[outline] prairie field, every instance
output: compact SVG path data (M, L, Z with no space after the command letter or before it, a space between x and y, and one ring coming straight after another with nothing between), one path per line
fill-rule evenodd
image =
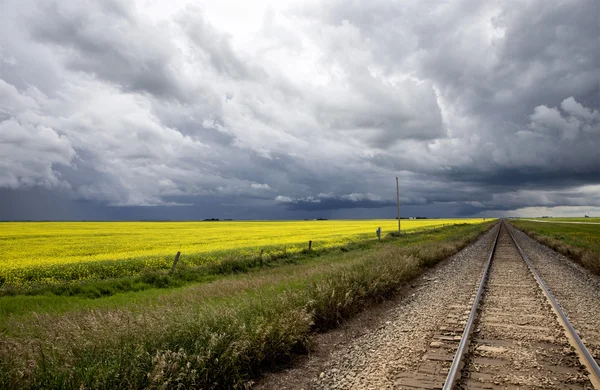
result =
M593 272L600 275L600 225L592 224L575 224L563 223L574 219L568 218L563 218L556 221L545 219L549 223L543 223L521 220L511 220L510 223L522 230L533 238L560 253L578 262ZM595 218L586 218L586 220L592 220Z
M135 275L148 270L168 269L172 264L175 253L181 251L179 266L191 265L195 266L216 263L224 259L257 256L262 249L266 257L282 252L293 253L306 249L310 239L315 250L345 245L349 242L375 238L375 228L382 227L382 235L397 229L397 220L330 220L324 221L260 221L176 222L14 222L0 223L0 285L31 285L93 279L106 279ZM459 223L482 223L480 219L469 219L401 220L403 231L410 232Z

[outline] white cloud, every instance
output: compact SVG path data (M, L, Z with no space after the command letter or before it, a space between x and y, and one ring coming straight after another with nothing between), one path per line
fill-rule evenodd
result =
M66 136L60 134L52 127L39 120L41 107L45 103L46 97L34 88L30 88L20 93L12 86L0 79L0 118L5 115L6 119L0 122L0 187L18 188L39 185L47 187L68 187L68 183L61 180L60 175L53 167L57 164L70 166L75 155L72 144ZM39 104L36 98L42 100Z
M295 201L291 197L278 195L278 196L275 197L275 201L277 202L286 203L294 203Z
M355 202L366 200L375 201L381 201L382 199L380 196L374 195L370 193L353 193L351 194L343 195L339 198L346 200L349 200Z
M272 189L270 185L268 184L252 183L251 186L254 189L270 190Z

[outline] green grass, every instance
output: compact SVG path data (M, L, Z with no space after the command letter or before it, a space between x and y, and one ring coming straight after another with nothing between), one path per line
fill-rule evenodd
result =
M22 295L43 295L74 296L88 298L100 298L128 292L137 292L155 288L167 289L181 287L193 283L212 281L216 278L226 275L251 272L263 268L274 267L285 264L298 264L313 258L343 251L369 248L376 244L375 240L367 240L359 242L349 243L344 246L336 248L326 248L293 252L273 252L263 255L262 259L258 256L250 256L232 255L225 257L218 261L204 265L196 266L184 262L178 263L174 273L170 273L170 270L148 269L138 275L126 276L103 279L81 280L56 282L52 284L14 285L4 285L0 290L0 297Z
M262 268L257 258L247 267L242 266L247 260L240 258L241 265L237 266L231 265L224 270L206 269L202 267L180 270L171 275L167 272L155 271L147 274L152 276L151 281L156 279L164 281L156 284L143 282L145 276L104 281L87 281L57 286L49 286L34 290L12 290L11 295L0 296L0 328L3 319L16 315L21 315L33 312L64 312L78 309L132 306L142 306L159 298L164 299L172 295L176 295L191 288L212 288L219 283L235 283L246 280L261 280L266 275L275 275L280 278L287 274L306 272L320 264L334 264L347 261L350 257L359 256L364 252L372 250L381 243L370 240L360 243L354 243L341 248L299 253L282 258L263 262ZM129 285L128 281L139 289L122 290L122 284ZM406 243L419 242L419 238L410 238ZM104 294L96 295L97 290L104 290ZM114 285L119 287L108 292Z
M377 242L368 247L327 253L320 256L306 258L297 264L285 264L241 274L223 276L211 282L164 290L153 289L95 299L62 296L5 297L0 300L2 306L29 305L29 309L9 314L0 327L0 388L205 388L242 388L246 382L273 366L308 348L307 340L310 333L331 328L373 303L391 296L406 282L430 266L459 250L492 225L488 224L454 226Z
M556 223L542 223L518 220L511 220L510 223L522 230L533 238L560 253L578 262L591 271L600 275L600 225L595 225Z

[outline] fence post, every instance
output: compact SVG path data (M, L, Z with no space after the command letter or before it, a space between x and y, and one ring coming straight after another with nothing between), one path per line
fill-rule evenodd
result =
M310 250L308 251L312 250L312 240L309 240L308 250Z
M180 256L180 252L179 250L175 256L173 264L170 272L171 274L174 273L176 265L177 265Z

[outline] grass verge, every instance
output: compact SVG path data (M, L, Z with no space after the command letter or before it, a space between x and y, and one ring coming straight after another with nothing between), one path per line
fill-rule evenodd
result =
M197 266L184 262L178 263L176 270L173 274L167 269L140 269L138 275L121 274L117 273L110 277L100 279L65 281L55 281L51 284L41 283L18 285L0 284L0 296L35 295L76 296L87 298L99 298L127 292L135 292L158 288L164 289L181 287L193 283L211 281L221 276L242 273L247 273L265 267L274 267L287 264L298 264L313 258L343 251L371 249L376 243L373 239L359 242L354 242L342 247L316 249L311 251L305 250L296 252L278 251L273 251L261 257L255 256L244 256L237 254L230 254L213 263ZM86 265L86 267L94 266L94 262Z
M534 239L573 260L577 262L595 274L600 275L600 226L596 225L553 223L542 223L527 221L511 220L510 223L524 232Z
M245 275L237 275L210 283L185 287L171 294L139 304L71 311L64 313L34 313L11 317L0 331L0 388L204 388L241 388L264 370L307 348L307 338L311 332L330 329L362 309L395 293L402 284L419 274L424 269L451 255L467 245L493 224L459 225L379 243L368 250L330 254L327 262L317 261L279 267Z

